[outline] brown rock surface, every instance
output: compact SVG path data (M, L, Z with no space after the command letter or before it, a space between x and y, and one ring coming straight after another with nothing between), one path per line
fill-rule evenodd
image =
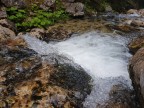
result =
M134 88L136 92L138 98L140 102L142 108L144 108L144 48L141 48L141 50L140 48L132 58L130 62L129 69L130 76L132 80Z
M144 46L144 37L140 37L133 39L128 46L131 53L134 54L142 47Z
M67 21L63 23L58 23L48 28L47 27L46 35L44 39L45 41L52 40L64 40L70 37L72 34L77 33L81 34L82 33L89 32L87 31L99 30L103 32L111 32L110 28L108 27L106 23L101 21L102 22L97 21L89 20L91 19L80 20L76 19L78 20L73 20Z
M53 8L52 9L56 8L55 5L56 1L55 3L55 0L44 0L44 2L40 5L40 9L41 8L47 11L49 8Z
M20 37L14 40L10 40L0 45L0 93L1 91L0 98L0 107L22 108L30 107L45 108L51 108L55 107L60 108L78 108L76 107L82 108L82 103L87 95L91 90L90 84L89 83L91 78L88 74L84 72L84 70L79 67L78 69L66 64L59 64L57 60L57 64L51 64L47 61L48 60L44 61L37 55L37 53L30 49L28 49L26 44L24 40ZM75 95L77 92L80 93L81 97L79 97Z
M26 4L24 0L1 0L2 3L7 7L18 6L16 7L22 8L26 6Z
M142 27L144 27L144 21L142 20L133 20L131 23L131 25Z
M134 98L132 98L133 95L132 90L128 89L128 88L121 84L117 84L119 85L113 85L109 94L110 98L108 101L101 105L98 105L97 108L136 108L136 105L134 101Z
M79 2L74 2L76 3L64 3L64 7L66 8L66 12L70 13L72 16L84 16L84 4Z
M7 28L0 25L0 42L4 41L10 38L14 38L16 35L13 31Z
M29 33L30 35L35 37L39 39L43 39L45 37L46 33L44 29L40 28L33 28Z
M1 19L0 21L0 25L4 27L8 28L16 32L17 31L14 23L10 21L7 19Z

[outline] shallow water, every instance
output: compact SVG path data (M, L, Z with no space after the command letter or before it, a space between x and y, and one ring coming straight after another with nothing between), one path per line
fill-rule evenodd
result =
M128 88L128 89L131 88L131 83L127 69L128 62L129 58L131 55L129 54L127 46L128 38L117 35L109 34L94 32L91 32L83 34L80 36L75 36L70 38L70 39L60 42L56 42L50 43L48 44L37 39L33 37L25 36L25 39L29 45L30 48L34 50L41 55L47 55L51 53L56 53L62 55L64 55L68 57L85 69L92 77L93 79L93 89L90 95L88 96L83 104L85 108L96 108L97 105L103 103L109 99L109 95L108 95L110 91L112 86L118 84L122 84Z

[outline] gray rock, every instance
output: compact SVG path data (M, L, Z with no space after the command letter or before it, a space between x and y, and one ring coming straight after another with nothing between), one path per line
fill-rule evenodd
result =
M75 3L66 3L64 4L66 9L66 12L70 13L72 16L84 16L84 4L79 2Z
M4 27L8 28L16 32L17 30L15 24L7 19L1 19L0 21L0 25Z
M0 19L7 18L7 14L5 10L1 10L0 8Z
M3 27L0 25L0 42L4 41L10 38L14 38L15 37L15 33L11 30L7 28Z
M1 2L7 7L18 6L16 7L20 8L26 7L26 2L22 0L2 0Z
M54 8L55 6L55 0L45 0L43 4L40 5L40 9L41 8L45 10L47 10L52 7Z

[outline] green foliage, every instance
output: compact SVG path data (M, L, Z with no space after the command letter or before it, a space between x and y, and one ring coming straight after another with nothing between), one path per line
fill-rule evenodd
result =
M70 17L68 15L62 8L58 8L58 9L54 11L50 10L46 11L38 8L38 7L35 3L34 6L33 4L29 10L29 8L25 9L17 9L16 7L12 7L7 9L8 17L9 20L13 21L16 25L19 31L24 31L29 30L34 27L45 28L61 20L64 20Z

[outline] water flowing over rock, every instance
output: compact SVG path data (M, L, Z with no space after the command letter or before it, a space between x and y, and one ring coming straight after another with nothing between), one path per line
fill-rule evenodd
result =
M76 107L82 108L82 103L91 90L91 86L90 84L91 78L81 67L65 57L54 54L45 55L41 55L31 49L27 48L28 45L26 43L22 37L17 37L17 38L13 40L13 39L9 40L4 44L0 44L0 93L1 91L0 98L0 107L9 107L13 108L24 107L36 107L40 108L47 107L59 107L68 108L73 107L78 108ZM71 62L73 65L62 62L63 59ZM51 63L52 60L56 62Z
M58 42L51 42L48 44L35 38L28 36L25 37L26 41L31 49L32 49L41 55L46 55L47 60L54 64L60 61L61 61L62 64L65 63L71 64L73 67L71 60L78 64L86 70L87 72L93 79L92 85L93 85L90 95L88 95L83 103L83 107L86 108L117 108L115 107L124 108L135 108L136 106L134 99L133 88L132 90L131 83L127 70L128 59L131 55L128 52L128 50L126 46L127 40L128 42L127 38L119 36L115 36L112 34L107 34L95 32L89 32L91 33L86 33L79 36L71 37L71 38L64 41ZM63 82L67 81L70 82L71 78L65 78L65 75L70 75L70 73L65 73L65 69L61 69L63 70L62 74L57 73L57 76L53 77L52 75L51 80L51 82L55 84L55 82L59 77L63 77L63 80L56 84L64 87L62 88L66 88L63 83ZM77 84L74 85L70 83L69 82L68 86L77 89ZM63 55L67 58L55 59L57 60L50 58L52 57L56 58L60 58L60 56ZM65 59L70 57L70 60ZM82 97L86 95L81 95ZM79 96L79 93L76 95ZM33 41L33 43L30 42ZM104 66L104 68L101 67ZM68 68L71 69L71 67Z

